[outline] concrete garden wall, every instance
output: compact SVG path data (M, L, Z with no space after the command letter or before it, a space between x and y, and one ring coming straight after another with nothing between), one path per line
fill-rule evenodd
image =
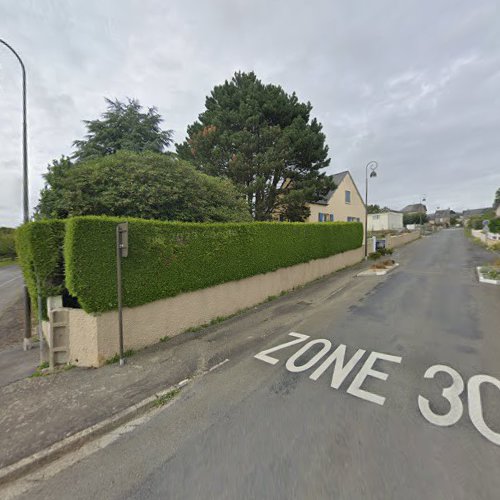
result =
M389 236L386 241L387 248L395 248L399 247L416 240L420 238L420 234L419 231L413 231L415 232L405 233L395 236Z
M138 349L159 342L162 337L178 335L188 329L208 323L215 318L227 316L265 301L270 296L274 296L361 261L365 250L361 247L343 253L239 280L226 283L160 300L136 307L124 309L124 341L125 349ZM80 309L63 309L69 313L66 329L69 362L81 366L101 366L106 360L118 352L118 316L116 311L111 311L100 314L89 314Z

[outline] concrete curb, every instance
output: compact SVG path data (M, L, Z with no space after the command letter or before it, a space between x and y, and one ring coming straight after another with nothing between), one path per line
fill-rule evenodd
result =
M398 267L400 263L395 263L394 265L385 269L376 270L374 269L369 269L361 272L356 275L357 277L370 276L382 276L387 274Z
M480 282L485 283L496 285L500 285L500 280L491 279L487 278L484 278L480 270L482 269L480 268L485 266L479 266L477 267L476 267L478 275L478 277Z
M113 430L153 408L157 400L173 390L178 389L186 385L190 379L186 379L177 384L170 387L165 390L152 395L111 417L107 418L96 424L72 435L52 445L46 449L24 458L15 463L0 469L0 486L4 486L10 482L19 478L29 473L34 469L47 464L59 458L63 455L80 447L84 444Z

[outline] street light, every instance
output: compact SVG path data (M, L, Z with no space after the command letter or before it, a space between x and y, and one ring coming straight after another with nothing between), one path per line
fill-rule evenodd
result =
M420 203L422 206L419 211L420 211L420 234L422 234L423 233L422 228L422 218L423 202L426 202L426 195L424 194L425 195L421 195Z
M28 184L28 172L27 149L27 122L26 99L26 73L24 64L18 53L8 43L1 39L0 38L0 43L7 47L14 55L17 59L21 66L22 72L22 85L23 115L23 222L25 223L29 221L29 207ZM26 284L25 282L24 287L24 309L25 317L23 347L26 350L31 348L31 313L30 300Z
M370 173L369 177L371 178L377 176L376 171L378 167L378 163L375 161L371 161L366 165L365 174L365 229L364 233L365 239L365 260L368 255L368 244L367 240L368 238L367 223L368 217L367 219L368 213L368 171L370 168Z

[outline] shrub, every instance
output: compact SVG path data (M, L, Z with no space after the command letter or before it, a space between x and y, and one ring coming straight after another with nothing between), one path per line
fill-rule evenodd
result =
M500 233L500 217L498 217L491 219L489 222L489 231L492 233Z
M143 153L135 153L128 151L120 151L114 154L82 163L73 164L66 159L53 163L45 177L48 186L42 191L37 215L41 218L56 218L63 219L74 216L99 215L196 222L244 222L252 220L246 202L241 194L229 180L209 176L198 171L191 165L170 155L149 152Z
M16 231L16 247L20 263L32 302L35 314L37 314L37 280L39 282L44 308L43 314L46 318L46 297L61 294L64 288L64 276L63 249L65 222L58 220L31 222L19 227Z
M0 227L0 260L5 259L13 259L16 257L15 244L15 240L14 229L8 228Z
M283 223L218 223L204 224L149 221L138 219L129 219L129 256L123 259L123 304L132 307L163 298L243 278L351 250L361 246L363 234L362 224L339 222L327 224ZM116 308L116 279L115 234L116 225L126 219L90 216L68 219L64 248L66 267L66 286L87 312L100 312Z

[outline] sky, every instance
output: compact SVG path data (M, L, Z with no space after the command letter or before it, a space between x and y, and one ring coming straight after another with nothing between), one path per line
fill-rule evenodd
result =
M500 182L500 6L497 0L440 0L353 0L267 1L255 0L139 0L0 0L0 36L18 50L26 65L28 77L28 129L30 206L36 206L43 183L42 176L51 160L72 152L72 142L86 134L82 119L96 119L105 109L104 98L136 98L145 106L156 106L164 119L164 128L173 129L175 142L184 140L187 128L203 110L205 98L213 87L231 78L235 71L253 71L266 83L278 84L313 106L312 114L323 124L331 157L328 173L349 170L363 193L365 165L372 160L378 161L378 177L370 180L369 202L397 209L426 197L428 210L449 207L458 210L490 206ZM0 45L0 226L17 226L22 219L21 73L15 57Z

